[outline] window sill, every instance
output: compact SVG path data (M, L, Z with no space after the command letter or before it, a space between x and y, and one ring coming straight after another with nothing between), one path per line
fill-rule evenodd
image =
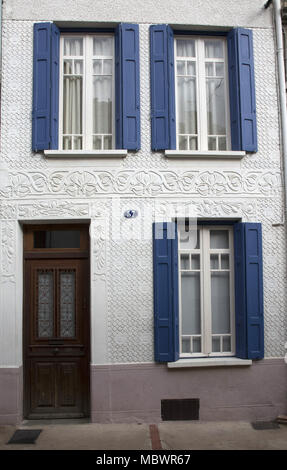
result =
M233 160L242 159L246 155L246 151L200 151L178 150L165 150L165 156L171 158L193 158L204 159L228 159Z
M122 158L127 156L128 150L93 150L89 151L83 150L45 150L43 154L47 157L60 158L70 158L74 159L78 158L82 159L83 158Z
M168 368L183 368L204 367L211 367L234 366L248 366L252 365L252 360L241 359L234 357L227 358L226 356L222 358L212 358L184 359L180 359L175 362L171 362L167 363Z

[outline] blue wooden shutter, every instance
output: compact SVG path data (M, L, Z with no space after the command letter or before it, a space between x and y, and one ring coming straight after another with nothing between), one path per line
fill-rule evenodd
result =
M178 307L178 245L176 224L171 222L169 223L153 223L153 230L154 291L154 322L155 344L155 361L160 362L169 362L176 361L179 357L179 330Z
M58 139L59 117L59 61L60 39L60 33L58 28L52 23L51 38L51 138L50 149L58 149Z
M263 310L263 284L262 237L261 224L257 223L238 223L234 225L235 273L235 297L236 319L236 355L241 358L260 359L264 357L264 333Z
M150 62L151 84L151 128L152 150L176 149L175 109L174 69L174 41L173 30L167 25L154 25L150 27Z
M58 98L59 76L59 30L53 23L36 23L34 26L34 46L33 69L33 101L32 124L32 150L37 151L53 148L57 148L58 142Z
M231 134L232 144L232 150L243 150L253 152L257 152L257 133L256 114L255 91L254 63L253 54L253 39L251 30L240 28L235 28L228 35L228 51L229 73L230 105Z
M139 66L139 28L137 24L129 24L123 23L117 26L115 37L116 73L116 149L138 150L140 147L140 89Z

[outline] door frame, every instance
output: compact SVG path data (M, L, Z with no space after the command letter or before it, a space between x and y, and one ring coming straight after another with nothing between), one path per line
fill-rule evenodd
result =
M29 311L29 298L31 285L30 284L31 280L28 274L28 265L27 260L34 260L85 259L87 262L87 272L89 283L87 290L87 333L86 337L87 357L87 390L86 417L90 417L91 407L90 391L91 383L90 373L91 353L91 326L90 299L91 293L90 288L91 284L90 269L90 239L89 234L90 222L50 222L46 221L42 223L38 221L35 223L27 223L22 225L23 233L23 329L22 327L23 341L22 351L23 359L23 418L27 420L30 409L29 401L30 402L29 394L31 390L30 384L27 351L29 344L29 328L30 322L27 315L31 315ZM33 248L33 232L47 230L72 230L76 229L81 231L80 240L80 248L43 248ZM45 419L50 419L48 413ZM56 419L54 414L51 419ZM44 419L41 415L40 419Z

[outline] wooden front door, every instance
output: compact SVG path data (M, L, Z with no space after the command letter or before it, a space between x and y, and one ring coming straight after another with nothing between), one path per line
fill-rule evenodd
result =
M80 226L52 226L46 227L26 227L24 242L25 275L24 290L25 295L24 332L24 357L25 397L24 401L25 417L30 419L45 418L76 418L89 416L89 275L88 232L86 227Z

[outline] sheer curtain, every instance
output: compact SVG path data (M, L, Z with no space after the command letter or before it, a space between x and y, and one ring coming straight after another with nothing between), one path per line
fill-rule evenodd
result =
M64 57L71 57L71 59L64 60L64 73L63 96L63 134L75 135L82 134L82 106L83 80L82 76L83 70L83 63L81 58L83 55L83 38L65 38L64 43ZM63 145L64 149L78 149L82 147L82 137L63 137ZM79 56L79 60L75 58Z

